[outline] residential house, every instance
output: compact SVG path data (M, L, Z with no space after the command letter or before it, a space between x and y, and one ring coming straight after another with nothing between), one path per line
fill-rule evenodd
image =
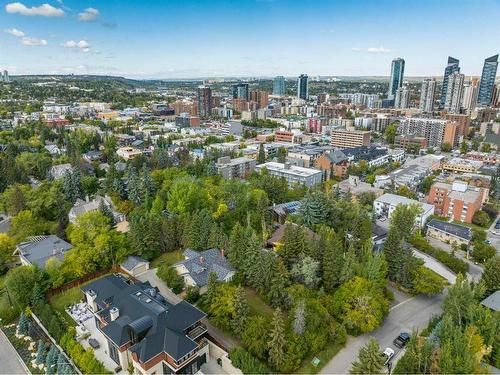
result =
M471 228L465 226L434 219L432 219L427 225L427 236L434 238L447 243L459 245L464 244L468 246L472 238L472 232Z
M70 173L73 169L71 165L72 164L66 163L65 164L53 165L49 171L49 175L52 179L57 180L63 178L65 174L68 170Z
M207 315L185 301L175 304L169 302L154 288L147 282L132 283L122 276L114 274L103 277L81 287L85 300L94 316L98 334L98 341L107 346L107 353L120 369L128 369L131 364L136 374L196 374L209 357L209 348L206 336L207 328L200 322Z
M368 183L361 181L359 177L352 175L347 179L340 182L336 185L342 193L349 193L352 195L352 199L356 201L357 197L363 193L373 193L376 198L381 196L384 192L383 190L375 187Z
M24 265L36 265L41 268L44 268L48 260L53 258L62 261L65 253L73 248L71 244L54 235L41 235L37 236L29 237L26 241L18 244L14 253L14 255L19 255L21 263Z
M90 201L88 197L84 200L78 198L73 206L69 211L68 216L70 223L76 223L78 216L88 212L95 211L100 209L101 204L105 205L113 215L114 221L116 223L122 222L126 219L125 215L118 212L114 210L114 206L112 200L109 196L104 197L97 195Z
M183 253L185 260L178 262L173 266L179 275L183 277L184 281L187 286L197 286L201 288L205 287L208 283L209 276L213 271L217 276L217 281L224 282L230 281L236 272L224 255L224 250L214 248L199 252L187 248Z

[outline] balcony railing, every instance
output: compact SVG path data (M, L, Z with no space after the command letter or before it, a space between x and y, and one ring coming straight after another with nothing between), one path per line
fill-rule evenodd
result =
M198 323L198 324L187 332L187 336L193 340L205 333L207 332L207 328L204 324L200 323Z

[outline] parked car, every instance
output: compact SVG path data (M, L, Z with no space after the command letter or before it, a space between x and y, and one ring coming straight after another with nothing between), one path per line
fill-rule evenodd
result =
M391 348L387 347L381 355L385 359L384 366L388 364L394 355L394 350Z
M398 336L393 342L395 346L399 348L403 348L407 344L410 339L410 334L406 332L403 332L398 335Z

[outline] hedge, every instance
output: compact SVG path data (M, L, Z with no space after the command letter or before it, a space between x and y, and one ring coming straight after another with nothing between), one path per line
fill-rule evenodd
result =
M266 366L244 349L238 347L230 350L229 356L232 362L233 366L240 369L244 374L269 374L269 371Z
M468 263L441 249L434 247L427 242L423 237L418 236L414 236L409 239L410 244L419 250L431 256L440 262L444 264L451 270L457 274L460 273L464 274L469 271L469 265Z

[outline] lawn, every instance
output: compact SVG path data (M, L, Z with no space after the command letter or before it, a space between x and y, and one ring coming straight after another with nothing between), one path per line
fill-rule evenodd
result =
M262 300L261 298L253 289L246 287L245 290L247 300L250 310L251 315L264 315L265 317L272 318L273 313L273 309Z
M303 362L302 366L294 372L301 374L317 374L341 349L345 346L337 343L333 343L328 346L320 352L313 355L307 357ZM315 356L321 361L317 366L312 365L312 361Z
M150 267L151 268L156 268L160 266L161 264L166 263L169 265L171 265L179 261L184 259L184 257L181 250L176 250L178 251L164 253L160 256L152 261L151 260Z
M78 302L84 298L80 289L81 285L80 286L76 286L52 297L50 300L50 304L56 311L60 312L62 317L72 326L76 326L76 322L69 316L65 310L65 308Z

